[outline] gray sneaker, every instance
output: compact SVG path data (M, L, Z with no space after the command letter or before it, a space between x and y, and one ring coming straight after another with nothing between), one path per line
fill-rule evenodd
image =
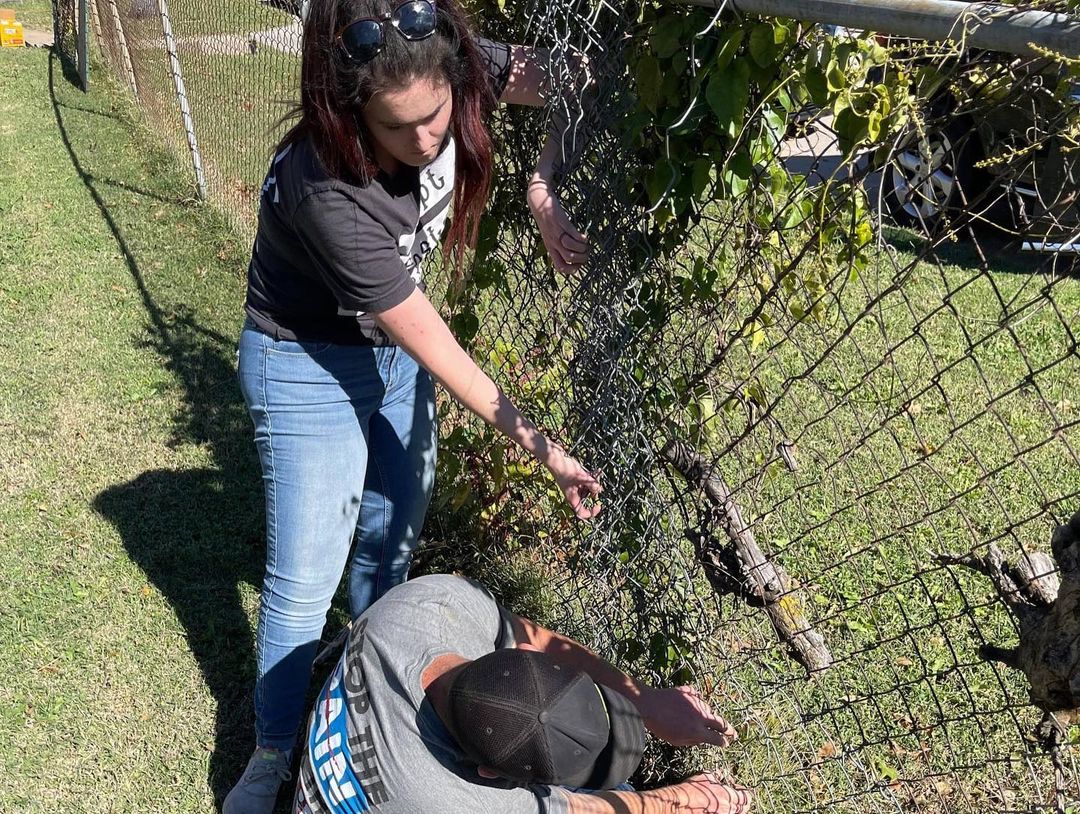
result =
M225 798L222 808L222 814L271 814L281 784L291 778L288 753L279 750L266 748L257 748L250 759L241 778Z

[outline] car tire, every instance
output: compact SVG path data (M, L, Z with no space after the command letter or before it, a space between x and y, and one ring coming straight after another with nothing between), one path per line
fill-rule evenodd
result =
M1002 194L996 194L989 173L975 166L985 156L978 134L970 117L960 117L939 128L933 127L939 116L928 116L928 127L921 132L913 131L899 139L883 170L881 179L883 204L895 223L931 234L966 225L993 225L1002 223L1002 216L1007 217L1009 207Z

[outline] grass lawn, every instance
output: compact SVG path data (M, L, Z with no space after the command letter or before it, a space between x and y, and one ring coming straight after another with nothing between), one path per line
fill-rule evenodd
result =
M727 673L726 690L747 719L744 759L770 790L770 804L798 809L825 804L835 811L884 810L892 805L920 811L1008 810L1049 803L1050 761L1026 740L1040 717L1027 703L1026 681L1018 672L978 658L979 644L1015 645L1015 625L996 601L988 580L969 571L943 568L933 560L936 552L984 553L991 541L1014 560L1022 550L1048 552L1053 524L1078 510L1076 407L1070 400L1080 365L1072 343L1080 304L1080 285L1075 278L1039 275L1037 257L1002 258L991 273L980 271L969 251L961 246L923 264L903 250L846 288L832 308L837 321L792 332L754 372L799 451L799 472L768 465L771 427L759 425L722 460L726 475L739 486L762 543L780 555L802 587L800 594L837 663L816 682L805 682L796 666L770 646L771 632L753 612L729 610L730 624L714 645ZM902 288L889 292L893 270L908 269ZM720 434L740 432L737 416Z
M281 120L298 100L300 59L266 47L254 53L207 53L194 47L182 46L181 58L187 96L211 199L248 235L253 235L256 215L257 190L263 181L274 147L284 131ZM147 36L148 45L131 52L142 105L153 127L192 177L190 156L167 57L160 42L160 30L156 41ZM111 70L102 64L101 76ZM124 76L118 69L113 76Z
M188 175L133 122L132 112L101 78L87 96L76 90L47 51L26 49L0 54L0 129L11 147L2 152L0 263L0 575L0 772L12 782L0 783L0 811L166 812L211 810L241 767L250 746L251 619L262 569L261 512L257 467L233 373L246 249L213 210L195 204Z
M47 31L52 31L52 4L47 0L12 0L3 3L3 8L9 8L15 11L16 19L25 26Z

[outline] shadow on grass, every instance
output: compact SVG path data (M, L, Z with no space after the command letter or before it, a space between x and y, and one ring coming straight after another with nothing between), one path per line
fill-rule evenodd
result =
M73 113L58 97L58 81L72 82L64 55L56 51L48 64L50 95L58 131L74 167L111 232L137 290L146 315L148 346L158 353L184 393L183 408L175 417L171 444L202 444L210 450L215 466L203 469L147 471L128 483L108 488L95 498L94 507L113 524L130 556L171 604L187 635L188 643L218 708L208 783L219 804L242 769L254 741L251 698L254 646L249 619L241 603L240 586L261 584L263 563L261 498L257 462L252 447L250 422L240 397L234 370L235 339L206 327L189 307L162 309L130 243L103 194L102 187L143 194L141 190L88 171L82 156L92 155L92 146L75 146L66 117ZM184 202L149 193L147 197L179 206Z
M883 229L884 241L893 247L927 261L967 270L1022 274L1038 274L1054 272L1058 275L1080 277L1080 265L1076 255L1043 253L1020 250L1021 238L987 229L964 230L953 240L939 239L935 242L914 230L887 225Z

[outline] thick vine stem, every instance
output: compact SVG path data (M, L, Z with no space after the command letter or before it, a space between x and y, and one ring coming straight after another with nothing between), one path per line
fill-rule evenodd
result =
M708 534L699 535L695 542L698 558L715 590L730 591L732 576L739 581L744 590L739 592L752 604L759 604L764 608L778 635L788 647L793 657L811 674L827 669L832 663L832 657L821 634L811 627L805 615L802 604L792 588L790 579L781 566L767 558L759 546L728 486L702 455L688 444L672 440L661 450L661 457L690 483L701 488L712 509L710 513L720 523L734 550L735 557L715 546L715 538ZM729 573L733 568L738 572L733 575Z
M982 557L972 554L960 554L944 553L936 555L936 560L941 564L962 566L981 573L990 580L999 596L1020 620L1024 620L1036 607L1028 598L1027 593L1014 577L1013 572L1002 553L994 544L990 544L986 555Z

